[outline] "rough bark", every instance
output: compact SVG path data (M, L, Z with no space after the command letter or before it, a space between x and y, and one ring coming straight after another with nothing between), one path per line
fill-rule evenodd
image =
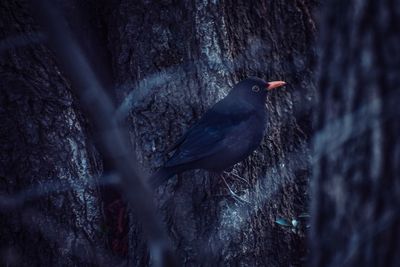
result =
M98 266L105 259L104 246L104 235L102 231L101 206L96 180L102 168L101 163L92 143L86 122L82 115L74 97L70 92L70 85L58 68L52 53L42 44L44 40L32 18L28 7L24 1L6 1L0 3L0 39L2 40L0 64L0 113L1 119L0 140L0 186L1 190L0 213L0 250L1 266Z
M268 80L283 79L289 83L286 89L272 93L265 104L269 113L268 128L263 143L252 156L223 175L230 187L240 198L235 197L230 193L221 176L203 171L192 171L174 178L158 192L157 199L171 238L178 254L185 266L207 265L218 266L300 266L306 253L303 231L294 232L275 223L278 218L294 219L307 209L307 185L309 177L309 155L307 143L311 126L309 116L313 95L312 73L314 24L311 12L314 5L312 1L239 1L134 1L122 1L110 7L108 37L117 94L121 104L118 115L124 119L132 139L132 145L142 163L150 172L161 166L167 157L164 154L167 148L214 103L226 95L232 85L246 76L258 76ZM141 215L131 212L129 253L131 266L148 266L148 253L136 217Z
M400 156L399 92L400 74L398 66L400 59L400 16L399 1L368 1L326 1L321 16L320 56L318 86L318 105L316 121L317 134L315 138L314 159L315 157L312 203L312 228L311 243L312 266L400 266L400 218L399 214L400 176L399 164Z

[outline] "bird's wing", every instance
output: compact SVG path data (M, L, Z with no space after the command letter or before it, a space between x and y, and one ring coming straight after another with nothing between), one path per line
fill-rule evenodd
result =
M230 113L226 113L226 109L219 110L218 106L205 114L198 123L193 126L178 142L176 146L176 152L166 164L165 167L170 167L195 161L212 155L225 148L223 146L222 141L228 134L237 134L236 127L237 126L251 116L254 112L248 109L236 110L229 109Z

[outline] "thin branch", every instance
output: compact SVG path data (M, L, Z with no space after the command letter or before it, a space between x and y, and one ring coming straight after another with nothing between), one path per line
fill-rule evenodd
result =
M240 201L241 202L248 203L246 204L250 204L252 203L242 198L234 192L226 181L224 177L222 176L221 176L230 193L233 198Z

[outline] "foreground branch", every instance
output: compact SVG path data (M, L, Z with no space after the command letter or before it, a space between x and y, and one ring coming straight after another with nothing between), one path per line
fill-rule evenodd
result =
M100 138L99 143L102 149L112 161L113 166L121 178L121 186L130 205L135 209L144 230L147 235L149 243L150 251L154 266L167 266L172 264L167 237L161 225L160 220L156 215L156 210L153 204L153 200L151 192L147 189L143 181L139 178L144 176L139 170L135 155L129 151L129 144L119 127L114 115L115 110L111 101L98 80L79 46L74 40L65 20L60 12L52 5L51 1L43 0L33 0L34 8L32 8L36 17L46 33L51 47L56 54L58 60L68 78L71 80L73 85L71 89L78 95L82 105L88 113L96 129L100 134Z

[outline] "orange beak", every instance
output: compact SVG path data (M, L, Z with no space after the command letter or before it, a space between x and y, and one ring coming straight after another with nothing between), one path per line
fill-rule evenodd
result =
M266 86L267 90L272 90L272 89L280 87L285 85L287 83L283 81L271 81L273 82L268 82Z

